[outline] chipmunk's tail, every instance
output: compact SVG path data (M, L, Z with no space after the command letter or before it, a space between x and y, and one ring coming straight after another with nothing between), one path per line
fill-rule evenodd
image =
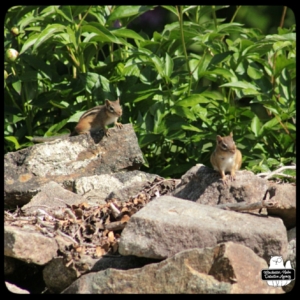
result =
M59 135L47 137L42 137L36 136L32 137L31 141L37 143L48 142L53 141L59 139L65 139L71 135L69 134L62 134L64 135Z

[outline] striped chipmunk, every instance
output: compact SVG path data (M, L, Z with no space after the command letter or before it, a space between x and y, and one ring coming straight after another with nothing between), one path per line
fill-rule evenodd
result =
M228 172L230 173L230 177L229 177L231 181L235 180L235 171L241 168L242 160L242 156L241 152L237 148L233 139L232 131L229 136L222 137L219 135L217 135L216 140L217 144L215 149L210 157L210 161L214 169L214 170L218 171L224 184L226 184L226 178L225 173Z
M121 129L123 126L121 123L117 122L118 118L122 116L122 109L119 98L115 101L105 100L105 104L103 105L96 106L90 109L83 113L78 122L72 133L65 135L60 135L49 137L33 137L32 140L34 142L41 142L50 141L67 136L72 136L81 134L85 134L91 132L96 132L102 129L107 137L110 135L106 126L107 125L114 123L114 125Z

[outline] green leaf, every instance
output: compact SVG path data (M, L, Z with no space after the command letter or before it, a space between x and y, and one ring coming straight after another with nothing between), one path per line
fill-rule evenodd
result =
M232 57L233 52L231 51L227 51L229 52L225 52L218 54L214 55L214 57L212 58L210 63L209 66L216 66L222 62L224 62L228 60Z
M21 54L23 53L29 48L36 43L37 40L39 36L39 34L34 34L32 35L27 39L23 45L21 50L20 53Z
M239 32L243 30L241 27L245 25L242 24L233 22L234 23L226 23L219 25L218 24L217 30L218 32L222 32L222 31L226 33L227 34L229 32Z
M72 13L71 8L70 6L64 5L57 8L55 6L55 9L56 13L60 15L69 22L72 23L73 21Z
M54 133L60 132L58 131L62 128L63 128L68 121L68 119L65 119L63 120L58 123L53 125L49 128L45 134L45 136L51 136L53 132Z
M232 78L236 78L234 76L229 70L220 68L216 68L216 69L210 71L206 71L202 73L204 75L202 76L209 75L220 75L224 77L224 78L228 80Z
M274 117L274 118L264 124L261 128L259 132L259 136L260 135L264 132L263 131L267 129L268 130L275 130L279 129L276 127L275 129L274 127L279 124L279 120L278 122L277 118Z
M154 54L153 53L153 52L149 50L144 48L140 48L138 51L134 51L132 56L134 57L138 57L139 60L140 58L140 62L149 63L152 65L154 65L157 71L160 75L161 77L165 77L164 69L164 65L160 58ZM138 61L135 59L133 59L133 63L134 61L135 65Z
M202 132L202 130L190 124L188 125L182 125L181 127L182 129L191 131Z
M166 139L171 140L179 140L181 141L186 137L186 133L184 131L180 131L176 130L177 131L173 131L167 132Z
M81 111L77 112L70 117L67 122L69 123L72 122L78 122L81 116L84 112L85 111Z
M173 61L171 57L169 56L167 52L166 51L165 62L165 67L164 72L166 76L170 78L171 75L173 71Z
M179 106L175 106L170 109L171 113L173 113L183 118L186 118L190 120L195 121L195 117L194 113L187 108L188 107Z
M237 82L232 82L221 85L219 86L222 87L232 87L240 89L249 89L253 90L257 93L258 93L257 89L258 88L250 83L239 81L235 81Z
M279 166L280 162L277 160L273 158L269 158L268 157L267 162L270 167L275 167Z
M264 75L262 70L255 68L250 65L249 65L247 69L247 72L248 76L255 80L258 79L259 79Z
M39 34L39 35L34 45L33 50L35 50L42 44L48 40L48 39L53 37L55 33L62 32L66 31L66 27L60 24L53 24L48 26Z
M159 135L155 134L145 134L147 135L140 136L139 140L139 144L141 148L146 146L146 145L154 143L159 139Z
M17 141L16 137L12 136L5 136L4 139L8 141L13 143L14 145L14 147L16 150L20 148L20 146L18 140Z
M175 106L192 107L200 103L208 103L211 101L199 94L195 94L182 100L177 101L175 104Z
M291 99L290 86L290 82L291 82L290 78L289 73L286 69L284 69L281 74L279 78L280 83L279 87L280 91L280 94L286 99Z
M108 23L109 22L116 20L133 16L138 16L143 13L153 8L153 6L129 6L125 5L127 6L117 6L109 17L108 19Z
M32 82L37 80L37 73L39 73L40 77L44 77L50 80L52 80L53 75L52 72L53 70L50 65L45 62L41 57L35 55L23 54L23 60L34 69L36 70L32 71L28 71L21 76L22 80L26 82L27 81L29 81L30 75L36 74L35 75L35 79L31 78Z
M62 109L65 109L66 107L67 106L58 101L54 100L50 100L49 103L55 107Z
M20 95L21 93L22 86L22 82L19 80L13 83L12 84L12 85L15 91Z
M98 23L92 22L91 22L86 25L82 26L82 32L88 32L95 33L98 38L99 36L101 42L111 42L119 44L122 43L121 41L108 30L105 27ZM95 39L95 38L96 37L92 38Z
M104 77L96 73L90 72L86 72L88 73L80 74L79 73L78 77L83 84L85 85L85 89L90 93L91 93L95 90L101 87L102 90L105 91L110 91L109 85L109 81Z
M178 17L178 13L174 6L166 5L162 5L162 7L170 11Z
M256 137L259 135L259 132L261 128L261 124L259 118L256 116L255 115L251 122L251 129L253 133L254 133Z
M286 34L280 35L275 34L271 35L268 35L264 38L267 40L269 39L275 42L278 41L296 41L296 33L290 33Z
M75 32L72 30L70 26L67 26L66 28L68 37L68 41L72 43L74 47L74 49L77 49L77 41L75 36Z
M151 90L146 90L139 92L134 93L134 98L133 102L139 102L146 99L152 98L156 95L162 95L161 91L155 90L153 90L149 89Z
M294 58L290 59L289 59L285 57L287 56L279 54L281 55L277 55L276 59L275 68L275 77L278 77L285 68L291 68L295 69L296 67L296 61Z
M132 30L123 28L119 28L121 29L118 29L111 31L115 36L117 36L121 37L134 39L142 41L146 40L142 37L142 36Z

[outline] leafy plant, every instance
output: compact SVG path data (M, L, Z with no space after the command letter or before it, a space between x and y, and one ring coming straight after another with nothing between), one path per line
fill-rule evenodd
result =
M131 21L156 6L55 6L35 7L15 6L7 12L5 22L5 49L15 49L19 56L13 61L7 60L4 65L8 76L5 80L5 151L11 151L32 145L26 138L35 135L52 135L73 129L82 111L102 103L106 97L113 100L120 96L123 107L122 121L132 123L137 134L139 143L147 162L143 169L167 177L178 177L196 163L210 165L209 157L214 147L216 134L227 135L233 130L235 140L243 155L243 167L256 172L264 172L277 167L295 162L295 145L296 45L295 26L288 28L278 27L278 34L264 35L256 28L245 28L242 23L233 22L239 7L229 23L217 18L218 10L226 10L228 6L163 6L173 17L174 22L166 24L163 32L154 32L152 39L144 33L129 29Z

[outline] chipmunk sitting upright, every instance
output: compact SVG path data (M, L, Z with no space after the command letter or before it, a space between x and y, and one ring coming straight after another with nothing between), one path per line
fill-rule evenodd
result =
M217 134L216 140L217 144L215 149L213 153L212 153L210 157L210 161L214 169L219 172L222 178L223 183L226 184L226 179L225 172L230 172L230 177L231 181L235 180L235 171L241 168L242 160L242 156L241 152L237 149L234 141L232 131L229 136L222 137Z
M119 98L115 101L105 100L105 105L96 106L90 109L83 113L78 122L74 130L71 134L54 136L50 137L33 137L32 140L34 142L41 142L50 141L67 136L71 136L79 134L85 134L89 132L94 132L99 130L103 130L106 136L110 135L106 126L107 125L114 123L118 128L122 128L124 126L122 124L117 122L118 118L122 115L122 108L120 104Z

